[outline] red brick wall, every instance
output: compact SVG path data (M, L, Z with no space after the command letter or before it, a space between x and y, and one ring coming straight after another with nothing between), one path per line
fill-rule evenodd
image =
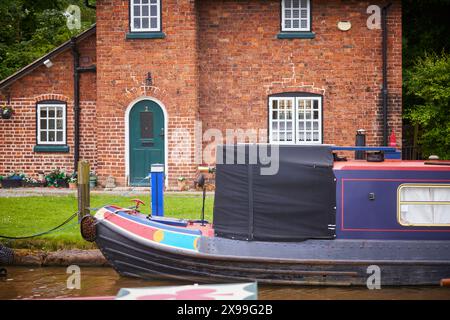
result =
M169 170L168 175L171 185L175 185L178 176L192 176L195 172L195 165L191 154L186 161L170 154L177 143L188 135L176 132L176 128L183 128L193 136L194 122L198 115L198 77L196 4L194 0L162 0L162 30L166 35L166 39L126 39L126 34L129 30L129 0L98 0L97 5L97 47L98 69L97 88L98 92L97 109L97 140L98 170L101 182L109 175L116 177L121 185L126 184L125 169L126 164L125 145L125 113L128 106L138 98L146 96L158 99L166 108L168 115L168 130ZM145 79L149 71L152 75L153 87L145 86ZM186 141L185 151L190 151L187 146L191 143Z
M16 81L9 89L10 103L16 112L10 120L0 120L0 175L7 174L12 171L23 172L36 178L38 171L48 172L57 168L64 169L68 172L73 172L73 127L73 62L70 49L51 59L54 65L50 68L41 65L31 73ZM70 153L37 153L32 150L36 144L36 103L46 100L59 100L67 103L67 143L70 148ZM96 77L94 73L83 73L81 77L80 87L81 97L81 117L80 124L81 142L80 157L91 162L94 168L96 163L96 141L94 128L96 120L95 108L96 104ZM81 42L79 46L81 64L86 66L96 63L95 34ZM7 102L8 90L5 90L0 98L1 105Z
M280 29L280 0L243 0L199 1L200 114L204 129L215 128L267 129L268 110L267 98L270 94L295 91L318 93L323 95L324 143L342 145L354 145L356 129L367 129L367 145L382 145L381 95L382 74L381 45L381 30L369 30L366 25L367 17L366 10L369 5L376 4L382 6L386 2L376 1L312 0L312 30L316 35L314 39L277 40L276 36ZM394 5L390 8L388 21L389 33L389 127L395 130L397 141L401 141L401 1L393 1ZM346 32L338 30L337 23L341 20L349 20L352 24L352 29Z

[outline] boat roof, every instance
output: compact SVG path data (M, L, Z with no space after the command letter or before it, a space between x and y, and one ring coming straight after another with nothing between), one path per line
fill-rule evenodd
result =
M403 171L401 170L412 171L450 171L450 161L446 166L443 162L423 161L399 160L386 160L382 162L369 162L365 160L352 160L350 161L342 161L334 162L333 169L336 170L396 170ZM429 164L434 163L436 164Z

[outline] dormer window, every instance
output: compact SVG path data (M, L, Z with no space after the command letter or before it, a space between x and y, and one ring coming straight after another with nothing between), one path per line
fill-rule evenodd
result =
M311 31L311 7L310 0L281 0L281 15L282 19L281 24L281 32L307 32Z
M130 0L130 28L131 32L161 32L161 0Z

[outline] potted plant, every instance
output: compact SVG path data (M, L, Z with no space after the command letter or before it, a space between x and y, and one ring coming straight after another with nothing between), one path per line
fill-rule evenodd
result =
M55 169L50 174L45 177L48 186L53 187L60 188L58 187L64 188L68 188L68 182L69 178L64 171L65 170Z
M185 177L178 177L177 182L179 191L185 191L187 188L187 181Z
M38 180L28 176L25 176L23 179L23 186L28 187L41 187L42 185L42 183L38 181Z
M72 174L68 181L69 187L71 189L77 189L77 178L75 173L73 174Z
M97 177L94 171L90 173L90 179L89 177L90 184L90 188L92 188L96 187L98 178Z
M6 106L6 105L0 108L1 113L1 117L4 119L10 119L14 113L14 111L12 107L10 106Z
M23 183L24 174L18 174L14 172L11 172L7 177L3 177L1 180L2 189L3 188L15 188L22 187Z

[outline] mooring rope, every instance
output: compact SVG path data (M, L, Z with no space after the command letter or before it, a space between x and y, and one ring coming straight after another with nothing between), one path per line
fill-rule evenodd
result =
M35 234L27 236L22 236L18 237L10 236L0 235L0 238L15 240L23 239L27 239L36 237L51 233L62 227L68 223L78 215L78 212L76 212L68 218L62 223L55 227L49 230Z

